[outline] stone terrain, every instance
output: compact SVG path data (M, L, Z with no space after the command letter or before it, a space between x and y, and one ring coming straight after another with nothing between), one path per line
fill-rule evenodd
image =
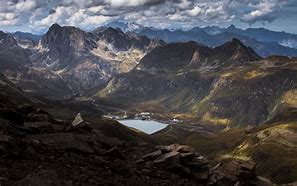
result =
M203 157L187 146L175 144L170 146L155 146L156 142L149 136L140 132L136 132L114 121L98 119L88 119L79 113L72 122L58 120L43 110L27 105L15 107L2 105L0 111L0 181L1 185L92 185L207 185L225 185L236 184L240 185L255 184L262 181L257 178L254 165L245 163L233 162L234 166L227 172L219 166L214 167Z

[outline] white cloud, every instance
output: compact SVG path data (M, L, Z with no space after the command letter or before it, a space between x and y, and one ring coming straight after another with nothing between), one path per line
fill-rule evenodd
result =
M106 6L93 6L95 7L91 7L86 10L89 11L91 13L97 13L102 11L102 9L103 11Z
M82 22L83 20L87 18L87 15L85 13L85 9L81 9L77 11L74 14L70 15L71 16L64 21L69 25L74 26L78 23Z
M64 24L65 22L65 18L69 17L75 13L75 8L71 7L66 7L60 6L62 7L57 7L54 9L55 11L54 13L50 14L47 16L41 19L42 20L33 20L32 22L34 27L36 27L40 29L43 29L50 26L51 25L55 23L59 23ZM37 18L38 19L38 17L35 17L35 19Z
M121 6L136 6L143 5L151 1L147 0L106 0L104 1L108 3L112 6L118 7Z
M253 8L254 10L244 15L241 20L245 22L252 23L257 22L255 21L260 21L264 22L267 21L269 22L275 19L275 15L273 14L279 5L277 1L273 1L263 0L265 1L261 1L259 4L253 5L255 4L249 4L249 7Z
M18 18L16 14L14 13L0 13L0 25L3 26L12 26L17 24L18 22Z
M278 16L285 11L284 7L297 7L297 1L293 0L201 0L110 0L16 0L1 0L0 7L0 25L10 26L17 25L34 29L34 31L43 30L47 28L52 24L56 22L63 25L68 25L79 26L90 29L101 25L108 21L119 18L124 20L136 22L149 26L170 27L189 27L201 24L225 23L235 20L250 24L258 22L271 22Z
M192 9L187 11L190 16L197 16L202 13L202 9L198 6L196 6Z
M22 0L20 1L15 5L16 11L22 11L20 12L29 11L33 9L37 6L37 4L35 0Z
M182 9L187 9L192 3L187 0L182 0L179 4L178 2L176 6Z
M173 15L169 15L168 18L169 20L174 21L183 21L184 19L184 17L178 14L171 14Z
M93 27L97 27L105 24L106 22L111 20L112 18L105 16L100 15L96 15L94 16L89 16L84 19L80 24L82 26L87 27L85 28Z

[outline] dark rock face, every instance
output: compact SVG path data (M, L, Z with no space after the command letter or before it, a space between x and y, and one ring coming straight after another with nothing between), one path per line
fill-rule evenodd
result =
M48 64L55 62L53 61L59 60L60 65L59 69L63 68L68 65L71 66L78 62L77 60L83 53L87 53L91 49L96 47L96 41L93 36L77 28L73 27L62 27L57 24L55 24L50 27L48 31L43 37L40 42L40 45L47 50L48 50L47 55L49 55L51 59ZM42 60L42 58L38 58L38 60Z
M225 57L230 59L228 60L234 63L241 63L248 62L257 61L262 59L253 49L244 45L240 40L236 39L232 39L232 41L226 43L221 46L217 47L215 53L220 53L227 56Z

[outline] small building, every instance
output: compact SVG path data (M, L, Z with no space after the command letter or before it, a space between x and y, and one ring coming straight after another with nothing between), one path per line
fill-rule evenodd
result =
M139 113L135 115L135 119L148 120L150 120L152 115L154 114L147 112L142 112L140 113Z

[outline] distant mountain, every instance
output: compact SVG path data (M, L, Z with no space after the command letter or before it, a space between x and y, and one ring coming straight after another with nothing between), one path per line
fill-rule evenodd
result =
M273 31L263 28L249 28L244 30L242 29L236 28L235 25L230 25L230 26L226 28L222 28L217 26L209 26L201 28L200 27L196 27L188 31L195 32L195 30L202 30L209 34L210 35L214 35L228 33L237 35L241 36L245 36L256 40L260 42L271 43L276 43L283 46L293 48L297 48L297 34L293 34L284 32Z
M148 37L139 35L132 32L128 32L124 33L121 29L108 27L108 28L100 30L95 30L93 33L100 37L100 40L103 40L107 42L107 43L111 43L115 50L123 51L127 51L131 49L132 48L140 50L145 51L149 49L153 49L154 48L160 44L164 44L166 43L157 39L149 39Z
M33 48L42 37L42 35L37 35L29 33L23 32L17 31L19 32L12 33L12 35L17 41L19 46L26 49L29 48Z
M209 34L210 35L214 35L219 34L223 32L222 30L224 30L220 27L216 26L209 26L201 28L199 27L195 27L190 30L190 31L195 32L195 30L202 30Z
M18 31L12 34L12 35L18 39L22 39L29 40L36 42L42 38L42 35L38 35L30 33Z
M172 42L191 41L195 41L199 43L208 45L212 43L213 42L211 36L206 33L205 31L201 30L195 30L195 32L191 32L180 30L170 30L168 29L160 30L149 28L145 28L136 32L139 33L137 34L148 36L146 37L153 38L158 38L163 40L166 42Z
M217 27L206 27L204 28L196 27L188 31L176 30L159 30L147 28L138 31L139 34L147 36L151 38L158 38L163 40L167 42L194 41L208 46L215 47L220 45L224 43L233 38L239 39L246 45L252 48L259 54L263 57L266 57L270 55L278 55L293 56L297 56L297 49L288 47L287 45L283 45L284 42L280 42L279 40L273 40L272 36L270 40L264 40L260 41L256 39L259 38L252 35L245 34L242 30L235 28L230 28L224 29ZM294 37L291 37L291 40L285 40L289 42L294 43Z
M105 25L105 27L119 28L123 31L125 32L129 31L133 31L140 30L144 28L145 27L141 25L134 22L130 22L118 21L115 21L111 22Z
M225 29L222 29L221 33L222 32L224 32L233 33L250 37L262 42L274 42L279 44L285 46L293 48L297 48L297 34L293 34L282 32L273 31L263 28L249 28L245 30L239 29L237 28L233 25Z

